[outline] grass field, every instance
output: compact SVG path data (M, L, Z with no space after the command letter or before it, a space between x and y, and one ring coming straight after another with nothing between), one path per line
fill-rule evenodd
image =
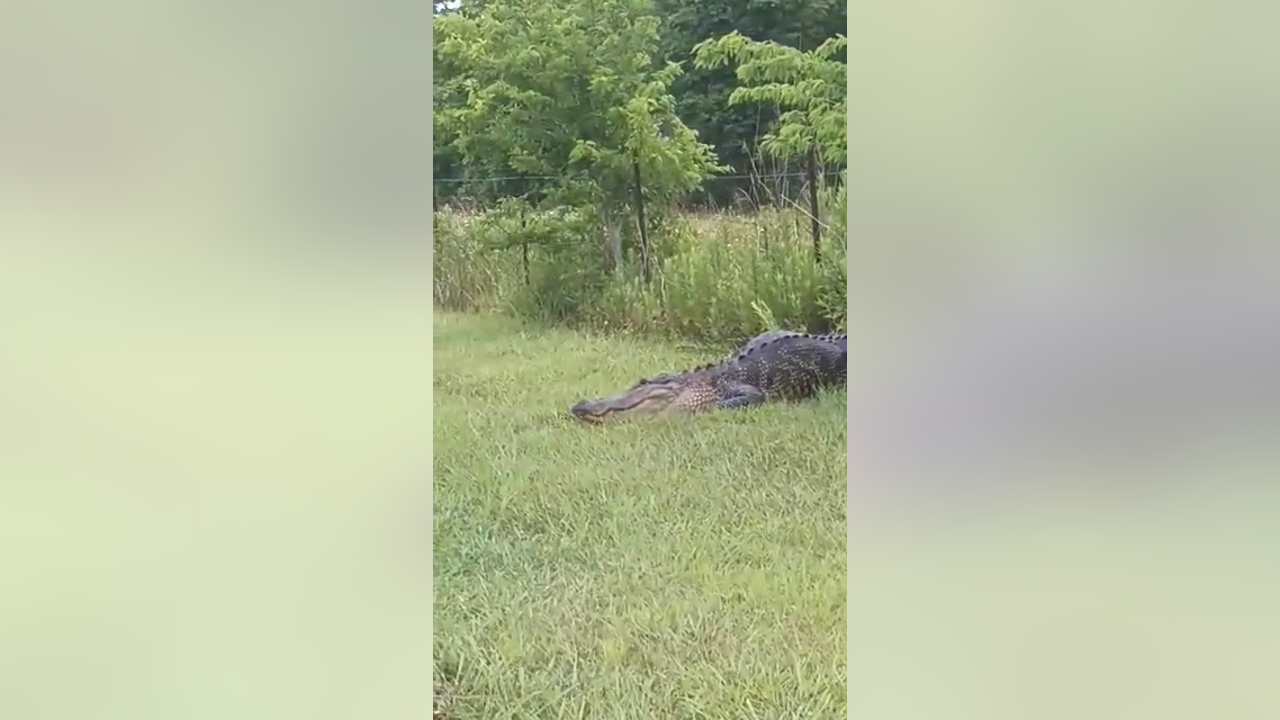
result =
M590 428L572 422L565 411L576 399L617 391L638 377L712 359L717 355L632 338L527 330L507 319L436 312L434 318L434 677L445 717L463 720L506 718L844 718L846 714L846 400L841 392L807 403Z

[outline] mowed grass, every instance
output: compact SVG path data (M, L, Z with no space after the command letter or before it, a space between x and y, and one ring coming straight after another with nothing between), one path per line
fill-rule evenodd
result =
M506 718L842 718L846 717L846 412L843 392L800 404L784 404L690 417L654 418L601 427L579 425L566 412L576 399L615 393L640 377L716 359L717 352L688 350L638 339L526 329L502 318L436 312L434 322L434 677L445 717L467 720Z

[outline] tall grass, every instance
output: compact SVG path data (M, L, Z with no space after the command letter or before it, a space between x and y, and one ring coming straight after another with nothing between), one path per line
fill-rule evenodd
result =
M655 265L647 283L633 263L616 274L604 271L602 239L588 216L567 214L556 221L541 213L528 250L527 272L521 244L511 236L525 231L489 212L445 208L435 214L434 264L435 303L452 310L497 310L529 319L603 329L640 332L710 341L737 338L765 329L770 323L793 328L843 329L845 320L845 228L842 192L824 194L825 217L833 220L824 230L821 261L815 261L807 215L801 211L769 209L750 215L716 212L688 213L666 218L649 238Z

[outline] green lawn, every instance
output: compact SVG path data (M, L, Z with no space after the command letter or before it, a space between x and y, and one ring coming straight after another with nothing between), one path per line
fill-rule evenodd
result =
M503 319L436 312L434 322L434 677L448 717L463 720L510 718L845 718L846 712L846 400L841 392L808 404L780 405L692 417L656 418L603 427L582 426L568 419L567 409L575 400L618 391L641 376L706 361L716 356L637 339L530 330Z

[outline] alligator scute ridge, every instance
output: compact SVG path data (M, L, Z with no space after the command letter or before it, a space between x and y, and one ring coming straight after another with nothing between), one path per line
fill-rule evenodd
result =
M847 348L847 333L833 333L815 334L806 332L782 330L770 330L759 334L748 341L731 355L723 359L698 366L683 372L698 372L711 369L719 365L744 359L751 353L780 341L792 338L810 338L838 345L843 350ZM681 373L663 373L651 378L640 378L633 387L652 382L658 382L671 379Z

